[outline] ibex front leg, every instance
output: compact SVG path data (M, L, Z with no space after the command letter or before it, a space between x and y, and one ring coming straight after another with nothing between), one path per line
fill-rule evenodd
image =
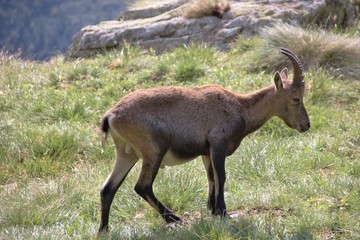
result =
M211 156L210 154L212 168L214 177L215 201L214 206L215 204L215 211L213 211L216 215L225 216L227 216L226 206L224 198L224 185L226 180L225 165L225 150L222 148L213 148L210 150Z
M214 174L213 170L210 156L202 156L203 163L205 167L207 173L208 185L208 195L207 206L209 210L210 210L212 214L215 214L215 189Z

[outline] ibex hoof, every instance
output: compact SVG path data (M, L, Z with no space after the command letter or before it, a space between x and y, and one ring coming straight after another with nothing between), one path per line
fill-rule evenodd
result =
M100 227L98 231L99 236L100 234L105 233L109 231L109 227L107 226L100 226Z
M167 223L182 222L183 220L179 217L173 214L166 214L164 217L164 218L166 222Z

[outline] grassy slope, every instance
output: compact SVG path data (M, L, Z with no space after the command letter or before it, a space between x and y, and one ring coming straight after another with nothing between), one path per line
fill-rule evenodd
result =
M30 239L95 238L99 220L99 189L112 168L114 151L111 142L103 147L96 129L98 121L104 112L127 93L136 89L164 85L199 85L209 83L216 83L238 92L254 90L272 83L272 74L246 72L248 64L257 55L252 48L261 42L249 40L239 42L230 53L221 53L207 47L193 46L186 49L178 49L160 56L145 56L137 48L129 48L93 59L66 62L60 57L41 64L2 55L0 66L0 239ZM225 196L229 212L235 213L237 217L230 220L219 220L208 215L206 208L207 180L201 161L197 160L185 165L160 170L155 183L155 192L160 199L180 215L191 221L187 226L166 226L158 214L134 193L133 188L139 171L140 163L131 172L118 193L113 204L110 219L112 230L106 237L117 239L132 238L161 239L165 238L184 239L283 238L360 238L360 165L359 161L360 139L360 82L335 79L321 69L306 71L306 81L312 86L306 96L306 104L313 126L308 133L300 134L286 127L280 120L272 119L259 131L245 139L239 149L227 162L228 177Z

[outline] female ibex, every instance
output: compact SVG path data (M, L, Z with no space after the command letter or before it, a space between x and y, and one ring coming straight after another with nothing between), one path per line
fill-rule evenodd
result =
M109 210L115 194L129 172L139 158L143 159L140 175L134 190L153 207L159 212L166 222L182 221L181 219L159 201L153 193L153 182L160 167L183 164L201 155L207 174L209 187L208 198L208 207L212 214L227 216L224 198L225 168L225 158L233 153L238 147L242 139L259 128L273 116L278 116L290 127L302 132L307 131L310 127L310 122L303 103L303 97L305 88L302 65L297 57L290 51L282 48L281 52L289 58L292 63L294 71L293 82L287 79L288 73L287 68L275 73L274 84L249 94L237 94L216 85L209 85L198 87L162 87L146 90L137 91L126 96L104 115L101 125L102 132L111 133L116 149L116 160L114 168L101 192L101 213L100 232L108 228Z

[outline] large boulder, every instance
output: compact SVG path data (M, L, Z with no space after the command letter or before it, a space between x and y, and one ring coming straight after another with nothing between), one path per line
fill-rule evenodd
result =
M318 24L327 28L338 27L345 28L349 27L353 27L359 14L360 0L325 0L326 6L320 10L317 19L314 21Z
M300 24L311 21L317 18L320 14L324 14L327 0L266 0L232 1L230 5L230 11L219 14L212 14L195 18L188 18L184 13L192 6L187 1L179 0L177 1L168 1L147 8L137 9L131 9L122 13L118 20L102 22L97 25L84 27L74 36L73 41L69 48L68 55L71 57L89 57L99 53L115 48L120 48L126 43L143 47L145 49L152 49L153 52L158 53L173 47L185 45L191 42L202 42L216 47L221 50L225 50L231 48L231 42L239 36L239 34L245 37L251 36L260 32L262 28L283 22L294 24Z

